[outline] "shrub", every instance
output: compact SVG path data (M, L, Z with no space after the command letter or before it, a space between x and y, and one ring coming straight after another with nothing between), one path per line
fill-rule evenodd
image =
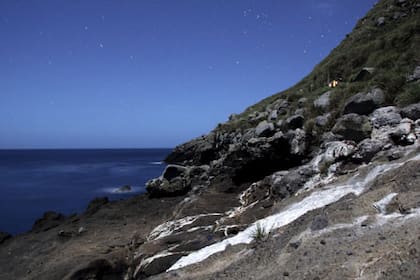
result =
M266 241L268 238L270 233L271 232L267 230L259 223L257 223L254 230L251 235L252 239L257 242L259 242Z
M419 83L415 83L407 86L403 92L399 95L397 96L396 101L397 105L400 106L404 106L415 103L420 102L420 85Z

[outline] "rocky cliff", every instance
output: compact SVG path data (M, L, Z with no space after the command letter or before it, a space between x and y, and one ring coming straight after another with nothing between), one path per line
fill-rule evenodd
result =
M231 117L208 134L177 147L167 158L168 165L162 175L147 182L148 195L121 202L109 202L105 199L93 201L85 213L70 218L50 213L37 222L30 233L0 240L0 279L301 279L420 279L420 50L420 2L415 0L382 0L361 20L341 44L305 78L290 89L272 96Z

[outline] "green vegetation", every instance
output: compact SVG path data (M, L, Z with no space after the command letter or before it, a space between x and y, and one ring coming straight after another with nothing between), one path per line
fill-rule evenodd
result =
M248 108L235 119L220 126L218 130L227 131L242 130L256 125L260 120L250 121L249 115L255 112L264 112L267 106L280 99L285 99L290 102L289 113L280 118L287 118L297 107L297 100L303 97L308 99L305 108L306 127L315 128L312 119L322 113L312 105L314 100L329 89L327 85L330 80L340 80L339 85L333 89L329 111L334 119L341 114L346 99L361 91L367 91L373 87L379 87L385 91L387 104L403 106L411 103L420 101L419 85L414 83L407 83L406 78L420 62L420 22L419 9L415 0L407 0L404 6L396 5L394 0L383 0L378 3L364 18L360 19L352 33L347 35L345 39L320 63L315 67L311 73L295 85L284 91L273 95ZM364 67L370 67L375 69L369 77L358 81L354 80ZM384 16L386 22L378 27L377 19ZM328 126L322 129L327 130L332 128Z
M259 242L266 241L268 238L270 234L270 231L268 231L259 223L257 223L254 231L252 232L251 237L255 242Z

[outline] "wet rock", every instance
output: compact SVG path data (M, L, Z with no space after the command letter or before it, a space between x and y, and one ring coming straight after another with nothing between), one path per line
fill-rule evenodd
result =
M329 108L332 91L327 91L319 97L314 101L314 107L324 110L326 110Z
M415 121L418 119L420 119L420 103L415 103L417 104L412 104L408 106L403 108L401 111L401 116L404 118L408 118L414 121Z
M294 115L286 119L286 124L287 128L294 130L295 129L302 128L304 123L304 117L301 115Z
M12 237L11 235L5 232L0 232L0 244L4 243L4 242Z
M402 119L398 108L394 106L387 106L389 107L384 107L376 109L371 115L370 117L372 124L375 128L377 128L385 126L394 126L400 123L401 119Z
M347 140L352 140L358 142L366 138L369 138L372 131L372 126L369 120L366 116L363 116L353 113L344 115L338 119L335 125L332 130L333 133L340 135Z
M351 158L356 162L364 162L366 163L370 161L383 147L385 143L381 141L374 139L366 139L364 140L358 144L356 154Z
M270 123L264 120L258 124L255 130L255 133L257 137L268 137L274 134L274 127L273 123Z
M59 213L52 211L47 211L49 212L45 212L41 218L37 219L32 227L32 231L38 232L42 231L46 231L53 228L58 226L59 225L65 220L65 216Z
M87 215L91 215L97 212L98 210L109 202L109 199L106 197L98 197L100 198L96 198L89 202L87 209L85 212Z
M326 228L328 225L329 224L328 219L325 215L316 215L311 224L310 229L313 231L317 231Z
M366 93L361 92L353 96L347 100L344 109L343 114L347 114L354 113L362 115L366 115L372 112L383 104L385 100L385 96L382 90L378 88L373 88L370 92Z

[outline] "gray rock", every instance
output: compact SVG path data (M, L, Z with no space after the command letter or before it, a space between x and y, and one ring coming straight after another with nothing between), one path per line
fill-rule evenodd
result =
M394 106L387 106L389 107L384 107L376 109L371 115L370 117L372 124L375 128L377 128L385 126L394 126L400 123L401 119L402 119L398 108Z
M410 81L415 81L420 79L420 65L418 66L414 69L413 74L412 74L407 77L407 81L412 82Z
M340 137L329 131L324 133L323 133L321 137L321 141L322 143L326 143L334 141L336 141L340 140Z
M327 227L329 223L328 218L324 215L318 215L316 216L315 216L311 224L310 229L313 231L317 231L323 229Z
M315 119L315 125L319 127L323 127L327 125L329 123L331 116L331 115L332 114L328 113L326 114L325 114L321 116L317 116Z
M401 111L401 116L404 118L408 118L414 121L415 121L418 119L420 119L420 103L415 103L417 104L412 104L408 106L403 108Z
M278 113L277 113L278 111L277 110L273 110L270 114L269 119L271 121L275 121L278 117Z
M366 115L372 112L383 104L385 100L384 94L382 90L378 88L373 88L370 92L366 93L361 92L353 96L347 100L344 109L343 113L345 114L354 113L362 115Z
M353 157L352 157L355 162L368 162L382 149L385 144L384 142L374 139L366 139L359 143L357 147L357 151Z
M346 158L350 156L355 152L356 148L355 143L351 141L333 141L325 144L325 150L321 163L326 163L330 164L342 159Z
M385 23L385 17L379 17L376 21L376 25L379 26L383 26Z
M157 178L151 180L146 183L146 189L149 194L153 197L162 197L183 195L187 193L191 188L191 180L189 172L189 168L184 167L179 165L168 165L165 169L161 177Z
M305 154L308 147L308 143L305 131L301 129L297 129L293 131L288 131L285 136L289 139L290 150L290 154L295 155L303 155Z
M177 177L182 176L186 176L188 172L188 170L186 167L178 165L170 164L165 169L162 176L163 176L163 178L169 181L170 181Z
M286 125L288 129L292 129L302 128L304 123L304 117L301 115L294 115L286 119Z
M372 125L367 117L352 113L350 114L344 115L338 119L335 125L332 130L333 133L340 135L347 140L352 140L358 142L366 138L369 138L372 131Z
M169 252L165 254L156 255L142 261L139 268L134 275L136 279L141 279L145 276L149 276L154 275L161 273L165 271L185 254L181 253L169 253Z
M274 173L271 178L271 194L276 198L283 199L289 197L294 194L305 185L306 182L315 174L315 170L309 166L305 165L298 168L288 171L282 171Z
M303 97L299 99L297 103L299 108L304 108L308 100L307 98Z
M329 108L332 91L327 91L319 97L314 101L314 106L323 110L327 110Z
M255 132L256 136L261 137L268 137L274 134L274 127L273 123L270 123L265 120L258 124L255 130Z
M397 127L395 130L390 133L390 137L394 142L395 143L399 145L411 145L415 143L416 139L415 130L414 131L415 126L414 122L410 119L406 118L401 121L401 122Z

